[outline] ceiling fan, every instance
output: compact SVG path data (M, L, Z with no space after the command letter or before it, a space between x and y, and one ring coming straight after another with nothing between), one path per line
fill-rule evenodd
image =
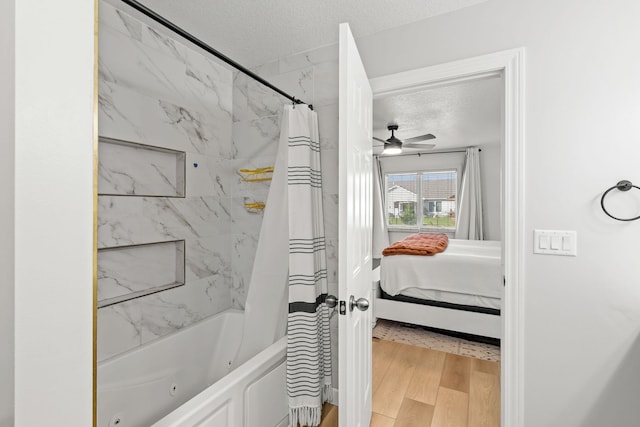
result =
M394 132L398 130L399 126L396 124L391 124L386 127L391 133L391 137L385 140L375 137L373 139L384 143L384 149L382 154L398 154L402 152L402 148L417 148L430 149L436 146L435 144L429 143L424 143L422 142L437 138L432 134L430 133L407 139L403 141L394 136Z

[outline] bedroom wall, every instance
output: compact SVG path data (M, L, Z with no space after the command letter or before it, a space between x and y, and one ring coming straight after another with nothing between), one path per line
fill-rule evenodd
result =
M15 53L14 49L15 41L15 5L14 0L0 2L0 50L3 54L3 59L0 63L0 129L0 162L0 200L4 201L0 205L0 243L0 349L0 379L0 427L13 427L14 383L14 218L14 194L15 109L14 82Z
M524 233L526 237L524 259L525 284L524 343L524 425L532 427L594 427L606 425L636 425L640 410L636 397L640 395L640 268L637 260L640 222L623 223L607 218L598 205L601 194L622 178L640 183L639 157L640 111L640 58L637 53L640 4L631 0L615 0L610 2L491 0L478 5L357 40L369 77L374 77L522 46L526 48ZM577 230L578 242L577 258L532 254L532 236L535 228ZM637 215L640 210L640 192L613 195L610 206L621 215ZM388 61L388 51L394 51L394 61Z
M500 144L478 146L482 149L480 156L481 179L482 183L483 215L483 223L485 236L485 240L502 240L501 219L501 148Z

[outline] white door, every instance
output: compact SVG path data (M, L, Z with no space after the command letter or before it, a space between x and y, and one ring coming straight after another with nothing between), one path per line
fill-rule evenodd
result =
M369 427L371 415L371 311L366 308L372 297L372 260L371 256L372 222L372 91L349 27L346 23L340 25L339 66L339 301L339 427Z

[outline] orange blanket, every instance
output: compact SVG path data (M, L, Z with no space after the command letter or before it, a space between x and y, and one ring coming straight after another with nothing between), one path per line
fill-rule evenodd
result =
M418 255L429 256L443 251L447 248L448 242L448 236L445 234L435 234L419 233L408 236L405 238L392 244L383 250L382 254L385 256L396 255Z

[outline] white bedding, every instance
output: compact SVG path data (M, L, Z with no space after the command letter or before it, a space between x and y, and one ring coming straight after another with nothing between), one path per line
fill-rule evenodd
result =
M498 305L502 292L501 245L500 241L479 241L450 239L447 249L443 252L432 256L398 255L383 257L381 261L380 274L380 283L383 290L393 296L401 294L410 296L420 294L419 290L439 291L477 296L497 300Z

